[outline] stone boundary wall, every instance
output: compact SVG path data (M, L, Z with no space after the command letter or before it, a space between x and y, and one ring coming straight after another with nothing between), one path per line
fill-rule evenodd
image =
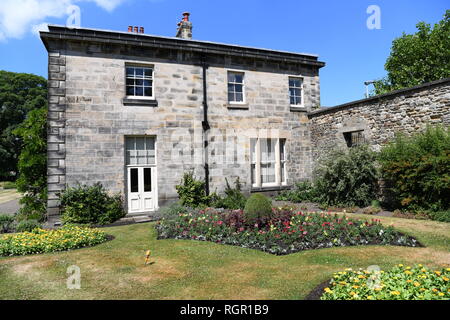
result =
M343 133L363 130L364 137L375 150L379 150L381 146L393 138L398 131L410 134L423 129L429 124L437 124L450 125L450 78L448 78L405 89L396 91L383 95L378 96L312 112L308 114L311 130L311 141L313 148L313 159L316 159L332 147L347 147Z
M65 121L66 99L66 60L65 56L61 55L59 51L49 52L48 83L49 87L48 100L48 136L47 140L48 144L47 149L48 162L47 167L48 181L47 179L48 193L47 211L49 216L55 215L59 215L59 202L57 193L64 190L66 181L65 170L65 160L66 156L65 141Z

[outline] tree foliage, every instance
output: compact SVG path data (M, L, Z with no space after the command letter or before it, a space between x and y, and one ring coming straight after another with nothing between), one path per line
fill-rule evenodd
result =
M22 142L20 138L14 134L14 130L24 121L28 113L32 110L39 109L47 106L47 82L45 78L30 74L9 72L0 70L0 179L10 176L11 171L17 173L17 166L19 155L22 149Z
M19 177L16 184L19 192L25 193L20 202L24 205L20 212L27 218L41 219L46 209L47 191L47 107L40 108L30 111L25 121L14 130L14 134L18 135L24 143L20 154L18 166L19 173Z
M422 21L416 25L418 31L414 34L404 34L393 41L390 55L386 61L385 68L388 73L387 77L378 81L374 84L375 88L375 94L383 94L388 92L421 84L445 78L450 77L450 10L446 10L443 20L433 26Z

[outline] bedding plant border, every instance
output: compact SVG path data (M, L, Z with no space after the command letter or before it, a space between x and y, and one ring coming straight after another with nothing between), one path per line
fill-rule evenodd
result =
M388 270L363 270L362 268L355 270L348 268L343 271L335 272L332 278L318 285L307 295L306 300L450 300L450 268L443 268L440 270L432 270L420 264L409 266L399 264Z
M36 228L30 232L15 233L0 235L0 256L19 256L57 252L67 251L95 246L114 239L114 237L105 233L105 232L96 228L92 228L84 226L72 225L68 224L58 229L47 229Z
M304 213L293 208L281 207L283 208L273 208L273 213L270 218L258 220L255 224L247 222L243 210L225 210L208 208L203 210L184 212L164 218L155 225L159 239L177 239L207 241L246 248L255 249L277 255L285 255L305 250L336 247L367 245L391 245L417 247L423 247L415 238L398 231L391 226L383 226L380 220L373 219L369 222L364 220L350 218L341 215L328 213Z

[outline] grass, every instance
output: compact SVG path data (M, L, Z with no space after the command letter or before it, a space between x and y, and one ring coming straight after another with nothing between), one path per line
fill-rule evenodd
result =
M383 223L392 224L398 229L419 239L427 247L421 248L382 246L341 247L306 251L284 256L276 256L260 251L205 242L185 240L156 240L156 232L152 224L139 224L104 229L117 238L98 246L67 252L20 257L0 258L0 299L238 299L302 299L316 286L331 277L334 272L349 268L366 268L371 265L378 265L384 270L400 263L407 265L421 263L431 268L450 267L450 224L436 222L380 217ZM66 289L67 269L72 264L81 268L81 290ZM152 250L151 264L144 266L145 250ZM370 219L374 216L351 215L359 218Z

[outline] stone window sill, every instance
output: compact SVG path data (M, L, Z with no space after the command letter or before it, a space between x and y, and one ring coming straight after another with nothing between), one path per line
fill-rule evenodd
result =
M239 109L243 110L247 110L249 109L249 105L247 103L243 103L241 104L237 103L233 104L234 103L229 103L227 106L228 109L235 109L239 110Z
M286 185L281 185L283 186L279 186L261 187L252 187L250 191L253 193L257 192L274 191L278 191L289 190L293 187L292 186Z
M130 98L123 98L122 103L123 101L123 105L128 106L143 106L156 107L159 105L158 104L157 100L153 99L148 99Z
M295 112L308 112L307 108L306 107L302 107L294 106L291 105L290 107L290 111Z

